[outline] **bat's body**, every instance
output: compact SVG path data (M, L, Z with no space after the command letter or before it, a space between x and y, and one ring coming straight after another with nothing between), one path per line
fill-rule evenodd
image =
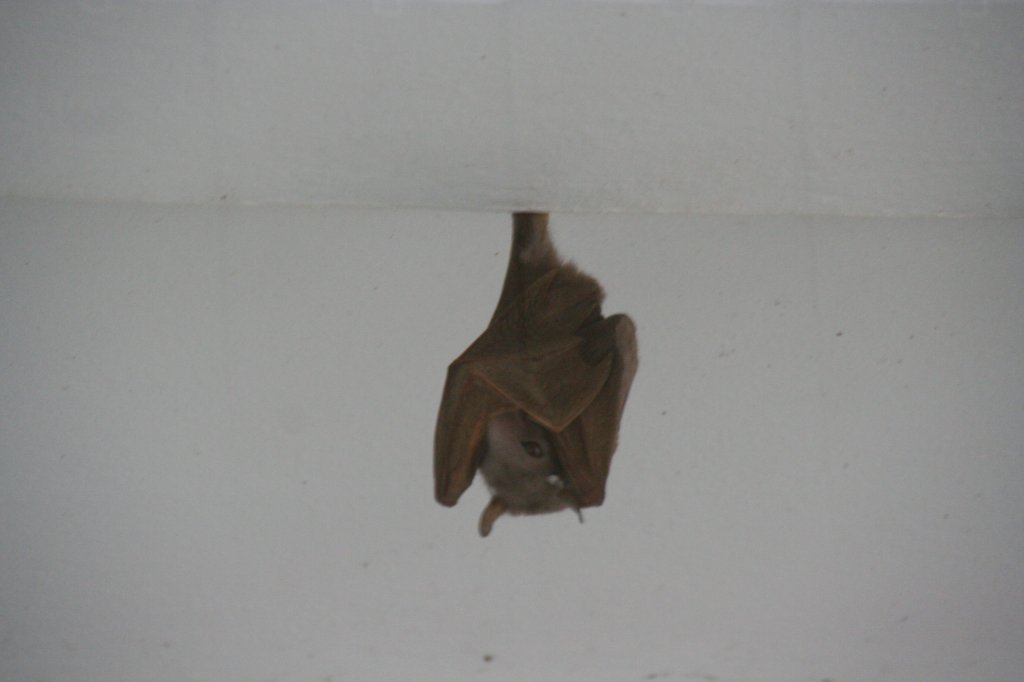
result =
M547 214L523 213L514 215L513 245L502 293L488 328L449 368L435 435L435 495L441 504L454 505L479 468L494 496L480 519L480 533L485 536L502 513L534 514L599 505L603 501L605 484L615 447L621 415L637 365L634 324L626 315L604 318L599 307L604 294L596 281L570 264L561 262L547 232Z

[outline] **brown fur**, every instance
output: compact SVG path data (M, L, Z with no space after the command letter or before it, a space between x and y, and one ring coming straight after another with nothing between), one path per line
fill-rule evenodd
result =
M611 460L617 446L619 423L637 365L634 323L625 314L604 318L600 308L604 293L596 280L560 259L548 234L546 213L516 213L513 219L513 240L505 281L495 313L483 334L449 366L435 434L434 470L436 499L449 507L455 504L480 468L494 496L479 522L484 536L502 513L530 514L601 505ZM539 432L550 447L550 470L536 467L517 447L517 441L536 439Z

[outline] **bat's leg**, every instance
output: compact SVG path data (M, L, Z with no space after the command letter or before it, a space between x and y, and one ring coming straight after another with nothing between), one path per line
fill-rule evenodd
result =
M519 270L530 282L548 270L559 265L560 261L548 234L548 213L530 212L513 213L513 235L511 268Z
M479 532L482 537L487 537L490 533L494 523L497 519L507 511L507 505L500 497L494 496L484 510L479 521Z
M496 310L495 316L536 280L549 271L561 265L561 260L550 238L548 230L548 214L537 212L521 212L513 214L513 237L505 280Z
M615 354L627 367L627 372L635 373L636 355L635 328L632 321L628 316L621 314L616 314L583 327L578 333L585 339L582 351L585 360L591 364L596 364L610 352Z

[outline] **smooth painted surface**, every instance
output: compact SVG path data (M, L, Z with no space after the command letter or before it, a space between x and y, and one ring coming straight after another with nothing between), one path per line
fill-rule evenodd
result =
M942 2L240 2L13 0L0 8L0 679L21 682L331 682L381 680L1018 682L1024 665L1024 221L1024 2ZM553 209L557 244L607 286L607 312L628 311L638 322L641 360L604 506L585 515L500 520L487 541L476 537L476 520L487 499L478 481L453 511L432 501L431 434L446 366L486 325L505 269L509 208Z
M306 204L482 210L545 209L564 211L681 212L722 214L961 215L1024 216L1024 2L1000 2L458 2L229 0L213 3L166 0L14 0L0 4L0 195L171 203Z
M910 680L1015 682L1024 666L1024 546L1019 528L1024 508L1024 224L978 219L710 218L560 215L553 219L560 248L603 281L609 293L606 311L628 311L638 323L641 359L604 505L579 525L573 514L499 521L487 541L476 536L476 519L486 500L478 480L454 510L432 500L431 433L446 364L482 330L497 298L507 254L507 217L499 214L302 209L186 208L17 201L0 207L0 679L55 682L161 681L534 680L602 682L628 680Z

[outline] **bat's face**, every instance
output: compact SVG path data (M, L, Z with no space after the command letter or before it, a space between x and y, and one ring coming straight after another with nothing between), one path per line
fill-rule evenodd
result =
M511 513L540 513L564 509L571 505L562 492L565 484L560 475L560 466L548 432L520 411L498 414L488 423L486 448L480 463L480 472L495 495L501 498Z
M494 417L488 425L487 435L488 453L502 462L503 466L516 470L523 474L552 475L555 471L555 462L552 447L545 429L528 418L520 411L502 413Z

